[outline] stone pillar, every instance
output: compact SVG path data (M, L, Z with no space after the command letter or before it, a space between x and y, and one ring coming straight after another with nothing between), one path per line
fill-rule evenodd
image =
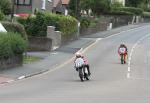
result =
M55 27L53 26L48 26L47 29L47 38L53 39L52 40L52 50L53 50L57 48L61 45L61 32L57 31L55 31Z
M56 40L55 41L56 47L60 47L61 45L61 32L59 31L55 31Z

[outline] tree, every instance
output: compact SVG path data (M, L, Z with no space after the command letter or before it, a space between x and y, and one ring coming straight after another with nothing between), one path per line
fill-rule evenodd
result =
M110 2L111 4L110 0L82 0L81 3L82 10L83 9L91 9L95 15L96 14L99 15L99 14L108 13L110 10Z
M71 15L77 18L78 20L80 17L80 10L81 12L80 5L80 1L83 1L81 0L70 0L69 7L69 11L70 15Z
M126 0L126 5L129 6L137 7L146 0Z
M10 14L11 12L11 1L9 0L0 0L0 10L6 15Z

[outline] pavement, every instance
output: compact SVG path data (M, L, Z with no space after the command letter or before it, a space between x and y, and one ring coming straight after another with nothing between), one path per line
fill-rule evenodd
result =
M135 28L137 28L143 25L147 25L145 24L142 24L138 25L132 25L124 26L107 31L97 32L99 33L84 36L79 38L80 39L67 43L69 44L64 45L61 47L51 52L28 52L27 55L29 55L42 58L40 61L28 64L23 64L23 66L21 67L14 68L6 70L1 70L0 73L0 84L4 85L4 84L12 82L18 80L34 76L52 70L58 66L64 63L68 60L72 58L73 58L75 53L80 50L84 50L87 47L95 42L96 42L96 40L100 38L104 38L120 32Z

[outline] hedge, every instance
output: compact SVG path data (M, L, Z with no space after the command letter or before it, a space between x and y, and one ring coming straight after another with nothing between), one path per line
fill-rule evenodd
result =
M143 12L143 17L148 18L150 18L150 12Z
M4 15L0 10L0 21L4 19Z
M111 13L118 14L123 14L123 12L126 16L126 14L133 15L142 15L143 13L143 9L139 8L131 7L120 7L116 8L112 8Z
M56 28L56 30L61 31L64 36L67 36L73 34L77 31L77 20L74 18L70 16L65 16L51 13L45 12L47 13L37 13L36 16L32 17L31 16L27 18L19 18L17 19L19 23L23 24L24 25L28 35L32 36L41 37L46 37L47 31L47 26L55 26Z
M10 33L12 32L4 33L0 32L0 60L5 59L11 58L12 57L18 54L22 54L26 49L27 45L26 41L19 35L16 33Z
M27 36L24 26L22 24L13 22L14 23L10 22L2 22L3 25L8 32L12 32L16 33L21 34L22 37L26 40L27 40Z

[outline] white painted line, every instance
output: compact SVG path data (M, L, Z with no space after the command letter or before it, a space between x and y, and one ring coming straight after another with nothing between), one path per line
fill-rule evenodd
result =
M130 77L130 73L127 73L127 77L129 80Z
M18 80L24 79L25 77L26 76L22 76L18 77Z
M128 72L132 71L131 70L130 66L129 68L128 66Z
M16 80L11 80L7 81L7 83L11 83L15 81Z

